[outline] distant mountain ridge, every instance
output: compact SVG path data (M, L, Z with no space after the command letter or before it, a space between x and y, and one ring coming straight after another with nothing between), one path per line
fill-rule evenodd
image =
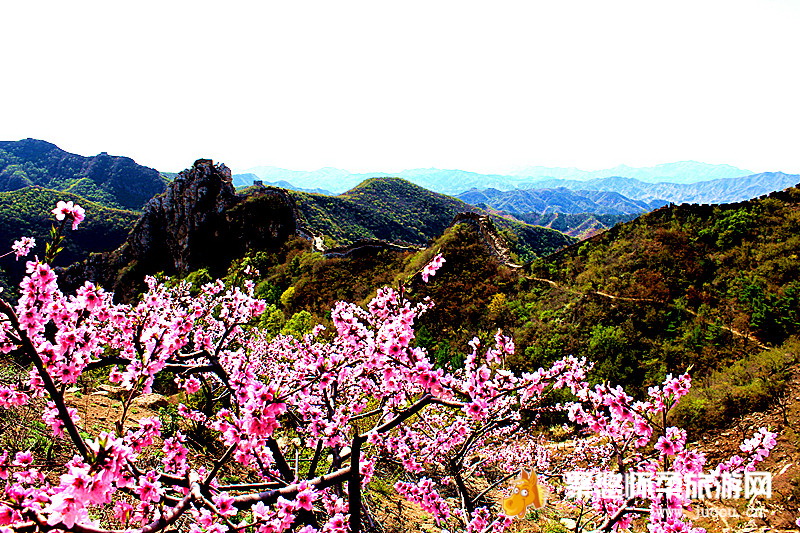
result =
M271 167L256 167L242 171L237 176L255 175L259 180L278 182L283 181L291 183L295 189L324 189L336 194L346 192L366 180L372 178L402 178L435 192L451 195L455 195L473 188L496 188L500 190L507 190L516 188L515 184L526 179L496 174L483 174L461 170L423 169L412 169L394 173L381 172L351 173L345 170L333 168L325 168L314 171L296 171Z
M67 152L48 142L31 138L18 141L0 141L0 191L11 191L35 185L51 189L75 194L110 207L140 210L149 199L165 190L166 181L157 170L140 165L128 157L112 156L104 152L92 157L86 157Z
M289 182L293 188L301 190L321 189L341 193L372 177L399 177L436 192L456 196L473 189L507 191L522 189L556 189L561 187L576 191L605 191L618 193L632 200L651 202L655 200L677 203L730 203L752 198L791 186L800 182L800 176L776 172L766 172L757 174L728 165L713 165L691 162L680 162L639 169L623 165L607 171L590 172L567 168L534 167L528 172L522 171L517 175L483 174L461 170L413 169L391 174L381 172L353 174L341 169L327 168L312 172L291 171L272 167L257 167L246 171L261 180ZM549 173L556 173L558 177L544 178ZM614 170L616 175L605 175Z
M478 190L474 189L456 196L472 205L487 205L499 210L513 214L530 213L544 214L551 213L576 214L581 213L604 214L637 214L653 210L669 203L662 200L647 201L630 199L614 191L571 190L563 187L548 189L542 189L502 191L495 189Z
M741 177L720 179L703 182L685 184L673 183L646 183L633 178L617 177L602 178L585 181L553 179L529 182L519 185L525 189L534 189L563 187L574 191L591 189L591 190L616 192L634 200L651 201L658 200L676 203L716 204L740 202L792 186L800 183L800 175L777 172L768 172Z
M509 174L515 176L542 179L552 178L585 180L617 176L633 178L646 182L693 183L700 181L739 177L754 174L754 172L724 164L716 165L692 161L683 161L679 162L662 164L649 167L633 167L626 165L621 165L608 169L593 171L587 171L575 168L532 166L513 171Z
M251 186L259 182L263 185L278 187L290 190L313 193L331 196L335 194L325 189L316 188L310 189L298 187L291 183L285 180L273 181L268 181L262 180L255 174L248 173L244 174L232 174L232 182L235 188L243 188Z

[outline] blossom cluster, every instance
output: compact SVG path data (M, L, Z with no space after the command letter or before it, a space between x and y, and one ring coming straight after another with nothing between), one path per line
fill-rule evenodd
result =
M262 532L302 527L308 531L358 530L366 512L359 502L380 461L395 459L405 468L407 478L396 487L411 500L423 502L444 521L463 519L465 527L484 515L469 502L463 513L452 513L425 471L446 468L455 484L467 491L465 479L480 474L470 463L501 442L521 423L520 409L537 407L546 388L577 385L585 376L584 361L569 357L550 368L518 376L502 368L502 359L514 351L512 340L499 334L483 355L476 340L464 368L451 371L435 367L425 350L414 345L414 323L431 303L410 303L395 289L382 288L365 309L342 301L331 312L332 332L319 327L301 339L283 335L273 339L252 325L265 308L264 302L254 298L252 281L240 288L213 281L193 297L186 282L164 284L147 277L147 292L134 304L116 304L109 293L87 281L73 296L61 293L54 270L45 263L29 262L17 305L1 303L0 351L25 353L34 363L23 387L5 386L0 393L3 407L14 408L36 397L46 397L49 402L41 417L57 438L70 440L77 454L55 484L32 466L38 459L13 462L4 468L13 474L13 482L6 486L0 511L4 525L28 523L42 528L102 527L91 519L93 509L109 506L122 527L161 528L186 515L193 520L193 531L220 531L233 526L232 517ZM163 373L175 374L188 399L177 408L186 423L169 438L157 417L138 420L138 428L125 430L127 411L112 425L118 429L88 439L81 434L79 413L67 403L63 390L88 369L107 368L109 380L123 388L127 406L137 396L152 392L156 378ZM185 433L187 424L202 424L226 452L213 464L197 462ZM219 466L232 459L262 482L220 485ZM149 448L159 449L162 458L158 466L139 464ZM346 499L334 487L351 486ZM431 272L444 260L435 258Z
M424 282L428 282L430 277L434 275L441 267L445 261L444 257L440 254L437 254L430 262L426 264L424 268L422 269L421 276Z
M394 486L398 493L409 501L420 505L423 510L431 514L439 525L450 517L450 507L446 502L438 493L432 480L423 477L419 482L415 483L399 481Z
M85 211L81 206L70 201L58 201L56 208L53 209L52 212L57 220L62 221L68 218L72 221L72 230L76 230L78 226L85 218Z
M648 528L655 533L678 530L695 531L682 511L690 508L693 498L710 496L712 487L730 486L731 481L741 480L742 472L755 470L755 465L764 460L776 443L774 433L762 428L740 446L744 456L737 455L719 464L708 474L703 473L708 460L703 453L687 447L687 431L666 424L667 414L689 390L692 380L687 373L676 377L668 375L661 386L649 387L646 400L636 401L619 387L601 384L590 387L585 383L573 390L578 399L567 408L571 420L590 429L598 438L607 440L605 461L595 462L570 472L573 482L581 482L578 489L572 491L572 496L589 505L597 514L616 517L607 525L624 528L630 525L635 515L623 511L638 499L649 501L650 511ZM586 480L593 480L600 485L587 491ZM657 455L646 453L650 444ZM631 486L622 484L623 474Z
M35 239L31 237L23 237L20 239L15 241L12 246L12 249L15 254L17 260L21 257L27 256L32 248L36 245Z

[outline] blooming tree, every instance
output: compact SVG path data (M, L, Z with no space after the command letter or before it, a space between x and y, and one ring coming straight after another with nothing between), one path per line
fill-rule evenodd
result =
M414 322L432 303L412 303L398 290L382 288L366 308L341 302L332 309L330 330L319 326L302 338L270 336L255 326L266 305L253 296L253 282L230 288L219 281L207 284L193 297L186 282L166 285L148 277L146 292L133 304L115 304L111 295L88 281L72 295L62 293L49 262L30 261L16 305L0 299L0 354L11 354L29 364L28 378L14 386L0 386L0 408L15 409L35 401L47 401L42 417L55 438L65 439L75 454L55 473L43 471L41 458L28 451L0 451L0 532L65 530L94 533L124 529L151 533L180 526L194 532L252 531L353 532L372 528L377 518L368 495L372 479L393 472L396 492L425 509L440 526L473 532L502 531L511 521L486 494L532 460L542 471L548 466L546 452L529 434L531 422L524 414L543 409L549 390L568 387L580 400L568 409L573 420L615 443L621 461L646 461L644 447L657 438L658 416L688 387L688 376L669 381L645 402L635 403L620 389L588 387L586 360L568 356L548 368L519 375L505 369L504 358L515 351L513 341L498 332L491 347L482 348L476 338L462 369L437 368L423 349L414 345ZM88 435L64 391L85 372L101 370L124 390L122 415L102 431ZM169 436L157 416L130 421L132 400L153 390L157 379L167 375L178 381L186 399L178 407L179 429ZM655 444L661 468L692 472L702 461L685 449L685 434L664 428ZM593 505L608 518L605 530L624 524L635 515L629 502L607 499ZM212 440L202 455L192 452L186 432L193 424L207 429ZM76 228L85 215L79 205L59 205L54 212L61 222ZM726 469L744 468L769 448L766 433L743 458L727 463ZM439 254L419 272L426 281L445 261ZM498 471L508 474L497 481L475 481ZM220 473L233 465L239 475L235 482ZM161 460L156 466L151 459L154 449Z
M619 387L602 384L591 387L584 383L572 390L579 399L568 407L570 419L593 432L592 446L585 447L571 455L572 494L586 525L593 521L600 522L598 529L626 528L640 515L647 516L650 531L704 531L693 526L684 513L697 501L709 497L724 496L724 487L732 487L726 497L741 497L742 472L752 472L776 444L776 434L762 428L740 445L741 455L736 455L716 465L709 465L705 454L687 446L687 431L668 424L668 413L689 390L692 378L687 374L676 377L668 375L661 386L649 388L646 400L636 401ZM590 480L594 483L589 486L579 484Z

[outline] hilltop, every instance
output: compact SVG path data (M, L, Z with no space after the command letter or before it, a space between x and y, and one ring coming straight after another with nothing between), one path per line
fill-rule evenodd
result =
M298 192L290 193L297 203L299 211L311 227L326 237L331 245L349 244L361 239L379 239L419 245L425 244L434 236L441 234L458 212L475 210L470 206L454 198L433 192L398 178L370 178L348 191L337 196L328 196Z
M306 223L325 239L326 244L333 246L350 244L363 239L378 239L420 246L426 245L433 239L441 235L459 213L470 212L479 213L483 211L456 198L433 192L400 178L370 178L347 192L337 196L327 196L294 192L290 193ZM570 239L558 232L504 219L499 217L491 217L493 222L512 242L515 252L529 259L554 251L571 243Z

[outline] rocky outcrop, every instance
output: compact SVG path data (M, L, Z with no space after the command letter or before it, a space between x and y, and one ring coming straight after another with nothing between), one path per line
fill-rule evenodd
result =
M310 241L315 248L319 246L319 251L323 250L322 245L317 243L322 241L322 236L318 234L311 228L298 208L296 201L289 193L287 189L274 186L265 186L262 184L254 184L254 189L251 194L269 194L277 196L281 198L291 210L295 223L295 230L297 235L306 240Z
M145 205L143 213L123 245L113 252L93 255L87 261L70 267L62 276L67 283L79 284L86 279L90 279L117 293L117 297L124 300L140 290L145 275L162 272L168 275L183 276L200 268L207 268L214 277L223 275L233 260L242 257L250 250L276 248L297 232L297 226L293 209L285 194L266 188L257 190L246 196L237 195L232 184L230 170L223 164L216 165L209 159L201 159L174 179L164 194L157 196Z
M183 275L191 271L193 265L205 265L207 259L219 252L213 250L221 245L218 236L227 211L239 202L231 181L231 172L224 164L218 165L207 159L199 159L190 170L181 172L163 195L154 198L146 205L142 216L130 236L128 243L135 258L141 260L144 256L156 254L164 259L163 267L167 271Z

